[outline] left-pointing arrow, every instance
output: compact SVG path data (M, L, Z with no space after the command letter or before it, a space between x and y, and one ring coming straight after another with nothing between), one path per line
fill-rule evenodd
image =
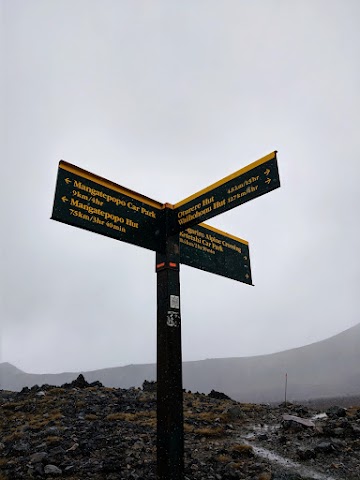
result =
M67 184L71 183L71 179L67 178L66 177L65 181Z
M69 201L66 196L64 196L60 199L65 203Z
M270 184L271 183L271 179L269 178L268 177L265 181L265 183Z

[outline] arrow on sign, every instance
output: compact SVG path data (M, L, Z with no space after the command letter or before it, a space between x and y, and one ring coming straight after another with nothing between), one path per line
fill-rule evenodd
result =
M66 178L65 181L67 184L71 183L71 180L68 178Z
M270 184L271 183L271 179L269 178L268 177L265 181L265 183Z
M69 201L66 196L64 196L61 198L64 203L68 202Z
M270 172L270 169L266 169L264 173L267 177L268 176Z

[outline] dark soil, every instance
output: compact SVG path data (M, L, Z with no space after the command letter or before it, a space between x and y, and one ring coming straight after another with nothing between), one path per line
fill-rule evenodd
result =
M156 394L153 390L104 388L98 383L90 385L80 381L61 387L42 386L17 392L0 391L0 480L14 480L58 477L70 480L87 479L156 480ZM352 480L360 479L360 415L356 407L335 410L327 417L313 420L315 426L305 426L295 422L283 422L283 415L288 414L310 419L319 411L308 405L271 406L239 403L229 399L199 394L184 393L185 480L224 480L237 479L260 480L340 479ZM284 457L284 462L270 453ZM294 465L285 461L293 459Z

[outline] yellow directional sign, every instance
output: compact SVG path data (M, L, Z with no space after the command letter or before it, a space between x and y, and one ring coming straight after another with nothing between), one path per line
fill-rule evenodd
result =
M174 211L176 219L173 231L178 232L205 221L215 216L280 187L280 182L277 164L276 150L268 155L196 193L174 205Z

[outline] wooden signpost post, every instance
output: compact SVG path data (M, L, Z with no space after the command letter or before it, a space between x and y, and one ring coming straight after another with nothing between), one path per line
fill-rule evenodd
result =
M77 227L152 250L156 252L157 294L157 474L159 480L182 480L184 472L183 396L182 373L180 290L179 265L184 264L248 284L252 284L248 242L214 228L201 222L269 192L280 186L276 155L274 152L174 205L161 203L63 161L59 163L52 219Z

